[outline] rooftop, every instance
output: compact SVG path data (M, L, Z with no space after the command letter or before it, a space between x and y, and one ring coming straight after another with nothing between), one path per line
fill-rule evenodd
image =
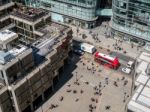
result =
M50 23L52 24L48 24L38 29L37 28L37 32L41 33L42 35L42 39L41 37L34 42L33 41L32 46L37 46L35 47L41 48L45 45L51 41L53 41L53 42L58 40L58 38L60 38L64 35L66 30L67 30L68 27L60 24L54 23Z
M0 51L0 63L1 63L0 67L6 66L4 65L7 63L12 62L13 59L16 59L16 57L21 55L22 54L26 53L26 51L30 48L32 48L33 53L36 65L37 64L39 64L46 60L46 55L54 50L54 48L53 46L55 45L62 40L63 40L64 37L66 37L66 32L68 31L69 27L56 23L50 23L52 24L48 24L39 29L37 29L37 33L38 32L42 33L42 36L38 36L40 37L35 39L37 40L31 42L30 44L20 43L20 41L15 42L12 47L12 48L7 51ZM6 30L6 31L1 33L1 34L3 37L2 39L3 41L10 40L10 37L11 39L13 35L16 35L16 33Z
M139 64L136 71L138 74L138 75L135 81L135 85L139 87L138 88L135 92L133 96L128 105L128 108L133 111L144 112L150 112L150 74L149 76L146 72L146 70L150 62L150 54L145 52L142 52L138 59L139 60L140 60Z
M38 57L36 56L36 57L38 61L42 59L49 53L54 50L53 47L53 45L56 45L59 41L60 43L60 39L64 39L63 38L65 35L65 33L69 27L55 23L50 23L52 24L49 24L45 26L44 26L37 30L37 32L43 33L41 34L43 35L41 39L41 37L34 42L33 42L31 46L33 47L33 51L35 55L39 55L38 56Z
M10 62L14 59L19 55L23 53L24 53L24 51L28 49L26 46L19 44L15 46L10 50L6 52L4 51L0 51L0 65L1 63L0 68L2 68L4 66L6 66L4 65Z
M142 52L138 59L141 60L146 61L144 62L149 62L150 64L150 53L144 52Z
M150 79L148 79L145 84L144 86L143 84L139 86L139 87L136 91L134 95L130 101L128 105L128 108L133 111L144 112L150 112Z
M17 38L19 36L17 34L13 32L8 30L3 30L5 31L1 31L0 34L0 43L7 43Z
M37 8L26 7L24 6L18 6L18 8L14 9L12 13L11 14L15 16L19 17L26 20L31 21L33 22L47 14L49 13L45 10Z
M101 56L107 59L114 61L116 58L117 57L113 57L109 55L98 52L96 54L97 56Z
M48 24L38 29L39 32L43 33L43 35L49 33L51 35L55 35L57 33L62 34L68 27L64 25L58 24L53 22L53 23Z

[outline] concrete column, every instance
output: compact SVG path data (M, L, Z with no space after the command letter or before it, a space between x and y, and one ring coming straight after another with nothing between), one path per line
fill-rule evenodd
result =
M21 112L19 107L15 93L13 87L9 86L9 84L7 76L5 70L3 70L4 79L7 86L8 86L8 90L12 93L12 99L14 103L16 111L17 112Z
M6 44L3 44L3 49L7 49L7 48Z
M64 71L64 64L62 67L63 73Z
M0 108L0 112L3 112L1 106Z
M54 91L54 85L52 83L52 91Z
M31 107L31 111L33 112L34 110L34 108L32 103L32 101L30 105Z
M42 93L42 101L45 101L44 93Z
M58 81L60 79L59 76L58 70L56 70Z
M1 71L3 72L4 79L7 86L9 85L8 79L6 73L6 71L5 70Z
M20 108L19 107L15 93L13 87L9 86L8 85L8 90L11 91L13 99L12 99L14 103L16 112L21 112Z

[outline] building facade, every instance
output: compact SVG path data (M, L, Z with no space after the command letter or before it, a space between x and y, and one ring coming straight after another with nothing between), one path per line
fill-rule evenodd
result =
M59 22L63 23L68 24L74 25L83 28L90 29L95 27L101 23L101 21L105 20L110 20L111 15L112 17L112 13L111 4L112 0L35 0L13 0L19 3L26 4L24 5L35 7L40 7L50 11L51 13L52 21Z
M54 1L55 0L40 0L41 2L42 7L43 7L51 11L51 16L53 21L55 21L65 23L69 23L80 27L87 28L91 28L95 27L97 18L95 11L96 13L96 5L97 1L95 0L60 0L62 1L58 0Z
M11 24L11 19L10 21L9 15L12 10L14 6L14 2L11 1L13 0L1 0L0 3L0 29L4 28L5 27L10 27L15 25Z
M56 83L58 83L59 76L61 75L60 72L63 71L63 68L68 59L68 54L71 50L72 34L72 30L67 26L52 22L51 21L49 12L48 14L44 9L27 7L20 5L16 4L10 0L6 0L9 2L3 2L0 7L0 10L4 13L1 13L1 20L5 20L9 19L10 20L9 24L3 24L0 29L0 112L32 112L37 109L40 104L50 97ZM7 19L4 18L7 17Z
M148 49L150 49L150 10L150 1L148 0L113 0L112 5L113 9L112 26L112 33L114 37L119 37L124 40L129 41L140 44L141 45L146 44L145 48Z

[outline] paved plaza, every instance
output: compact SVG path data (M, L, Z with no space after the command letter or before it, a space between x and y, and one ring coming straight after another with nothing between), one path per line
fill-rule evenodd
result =
M71 26L73 31L73 35L74 39L76 39L80 41L88 42L94 45L95 46L100 47L98 46L111 50L111 51L115 51L121 53L122 53L133 58L136 58L139 54L142 50L143 52L143 48L139 47L138 46L134 44L132 45L131 43L123 41L123 40L114 39L112 38L108 38L108 37L110 34L110 24L112 23L107 22L103 22L101 25L91 30L87 30L87 29L76 28L76 26ZM87 37L83 39L82 36L82 34L85 34L86 36ZM120 50L119 50L114 47L116 47L115 45L117 44L117 47L120 47ZM78 33L77 34L77 29L78 29ZM127 53L124 53L125 52Z
M74 54L72 61L64 70L64 72L60 78L60 80L57 84L60 88L55 90L55 94L52 94L52 95L49 100L40 107L36 112L125 112L126 106L127 103L130 97L131 83L131 78L117 70L110 69L106 67L100 65L93 60L93 56L89 54L84 54L84 56L80 57L79 57ZM68 76L69 77L66 81L65 83L64 81L64 77L66 80ZM71 71L67 72L69 71L67 70L73 70Z

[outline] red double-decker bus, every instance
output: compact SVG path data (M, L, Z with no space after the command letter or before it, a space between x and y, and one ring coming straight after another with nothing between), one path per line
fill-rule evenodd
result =
M107 55L102 53L96 52L94 56L96 62L97 62L111 68L116 69L120 66L120 65L119 61L117 57L113 57L109 55Z

